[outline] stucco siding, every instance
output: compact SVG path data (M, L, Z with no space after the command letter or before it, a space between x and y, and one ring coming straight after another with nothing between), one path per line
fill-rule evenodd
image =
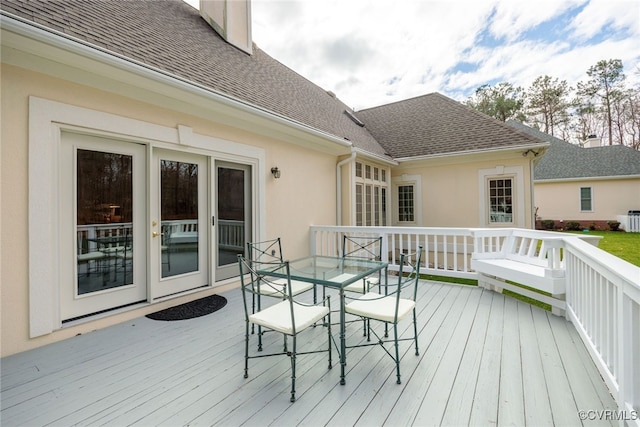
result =
M503 171L517 168L522 174L517 178L518 194L524 205L518 209L522 211L523 222L514 226L529 228L532 226L531 191L528 183L530 179L530 171L529 160L519 154L494 153L490 155L482 154L474 156L461 156L457 162L450 159L407 163L392 170L393 179L401 179L403 175L412 176L420 176L422 192L420 199L422 215L419 226L436 227L485 227L489 225L483 220L479 212L485 202L481 197L479 190L480 182L479 171L496 171L489 176L513 176ZM391 209L398 207L395 200Z
M535 205L538 209L537 216L543 220L547 219L569 221L615 221L617 215L626 215L629 210L640 210L640 178L629 178L631 179L583 180L574 180L563 182L556 181L552 182L535 182ZM590 187L592 191L592 211L581 211L580 192L581 187Z
M169 109L170 103L164 108L13 66L3 63L1 79L2 99L1 198L2 214L1 218L2 242L0 266L2 331L1 344L3 356L23 351L140 316L173 305L213 293L235 285L231 280L221 286L154 305L101 317L73 326L67 326L52 333L34 339L29 339L29 270L29 209L29 97L37 97L91 110L112 114L177 129L179 125L190 127L194 133L264 149L264 162L264 208L257 216L263 218L264 229L260 230L264 238L282 236L285 255L291 258L308 254L309 223L330 224L335 222L335 155L290 144L216 121L213 115L210 120ZM272 166L279 166L283 176L276 181L269 171Z

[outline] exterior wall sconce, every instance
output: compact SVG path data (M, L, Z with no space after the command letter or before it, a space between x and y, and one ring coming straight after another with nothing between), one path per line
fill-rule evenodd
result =
M279 179L281 176L281 172L277 166L271 168L271 172L273 175L275 179Z

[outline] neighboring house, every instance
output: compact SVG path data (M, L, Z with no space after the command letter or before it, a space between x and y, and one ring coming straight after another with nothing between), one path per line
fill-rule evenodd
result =
M252 43L249 4L236 1L203 2L203 16L181 0L159 1L37 1L1 0L2 82L2 229L1 276L2 356L23 351L237 286L236 253L243 253L246 242L281 236L286 258L308 254L310 224L533 227L532 176L533 163L549 144L476 112L436 93L355 113L336 98L267 55Z
M608 222L617 221L618 217L627 215L629 211L640 211L640 152L622 145L600 146L600 140L596 138L586 141L582 147L548 135L516 121L507 121L508 125L539 138L543 138L551 142L550 147L535 168L534 172L535 206L537 210L538 225L541 229L541 220L555 220L555 228L566 228L569 222L579 223L581 228L610 229Z

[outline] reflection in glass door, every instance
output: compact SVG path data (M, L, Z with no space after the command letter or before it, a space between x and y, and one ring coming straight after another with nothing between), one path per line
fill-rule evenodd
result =
M78 248L77 265L77 294L81 295L132 284L134 275L133 254L133 183L132 176L133 156L124 154L77 149L77 180L76 203Z
M198 271L199 249L198 222L198 164L164 159L160 161L160 178L161 186L160 215L162 227L162 244L161 248L163 257L161 273L162 278ZM171 260L173 254L173 267Z
M216 162L216 169L216 202L217 212L216 217L217 243L217 263L216 280L222 280L240 275L237 265L237 255L245 253L246 244L251 235L251 217L250 166L223 162Z
M152 207L152 247L154 255L151 259L153 298L161 297L208 285L208 217L208 162L206 157L190 154L158 149L154 149L154 160L157 179L152 179Z

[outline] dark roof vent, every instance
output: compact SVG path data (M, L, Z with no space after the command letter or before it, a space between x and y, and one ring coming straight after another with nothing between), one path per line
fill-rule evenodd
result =
M347 110L344 110L344 112L352 121L358 125L358 126L363 127L365 126L364 123L359 120L354 114Z

